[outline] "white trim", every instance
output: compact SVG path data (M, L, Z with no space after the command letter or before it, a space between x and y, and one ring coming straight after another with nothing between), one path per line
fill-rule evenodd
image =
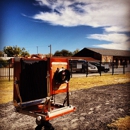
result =
M15 57L0 57L0 59L7 60L14 58Z
M60 65L58 64L63 65L67 65L69 63L65 62L52 62L52 65Z

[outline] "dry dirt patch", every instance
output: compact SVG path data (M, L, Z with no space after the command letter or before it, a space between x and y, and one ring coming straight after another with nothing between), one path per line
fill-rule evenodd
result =
M54 119L50 121L53 125L55 129L56 130L105 130L109 130L108 126L106 125L111 123L115 120L121 117L130 116L130 83L125 83L127 84L106 85L108 86L95 87L87 89L83 89L75 91L70 92L70 104L74 105L77 108L75 112L58 118ZM12 102L8 102L10 103L2 104L0 106L0 130L6 130L10 129L11 130L18 130L16 129L23 130L34 130L36 126L35 122L35 118L15 112ZM63 94L59 94L61 95L57 95L56 99L58 100L62 100L65 95Z

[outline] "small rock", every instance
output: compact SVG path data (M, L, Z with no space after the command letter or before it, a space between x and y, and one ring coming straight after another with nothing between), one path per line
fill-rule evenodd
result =
M92 114L94 112L92 111L91 111L87 114Z
M86 118L82 116L83 117L78 118L82 121Z
M106 101L105 105L106 103L106 105L109 104L109 101Z
M122 108L118 108L119 111L123 112L124 110Z
M81 113L80 115L82 116L86 116L88 114L86 113Z
M70 130L66 127L64 127L63 130Z
M102 106L100 105L99 105L95 108L98 109Z
M74 122L76 123L71 124L71 128L74 129L76 129L78 125L78 123Z
M78 121L77 117L76 119L71 120L71 123L73 123L77 121Z
M70 93L69 91L69 95L72 95L71 91Z
M91 111L95 109L93 108L88 109L91 110Z
M89 124L89 122L85 122L84 126L87 127Z

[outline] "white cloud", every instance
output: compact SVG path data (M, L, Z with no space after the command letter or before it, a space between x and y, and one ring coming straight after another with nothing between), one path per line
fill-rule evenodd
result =
M112 49L117 49L126 50L130 50L130 44L129 37L124 34L114 33L110 33L106 34L93 34L88 36L87 38L94 39L102 41L106 42L104 41L110 42L106 44L102 44L94 45L92 46L105 48Z
M36 0L39 4L41 6L48 6L53 11L49 12L38 12L40 13L33 15L33 19L44 21L49 23L53 25L68 26L66 27L74 26L78 26L82 25L94 27L103 27L104 31L104 34L97 34L89 35L87 38L102 40L109 42L110 42L110 44L106 44L98 45L98 46L106 48L117 48L115 49L122 48L126 48L130 47L128 42L129 38L127 35L123 34L123 32L130 32L130 7L130 0ZM57 10L57 12L54 11ZM126 47L123 46L126 45Z
M33 18L48 22L55 25L70 26L87 25L95 27L116 26L128 26L130 20L128 11L129 12L130 12L129 8L130 2L129 0L108 0L102 0L104 1L98 0L37 0L41 6L44 6L45 5L52 9L52 12L49 12L48 15L44 12L34 15ZM56 15L56 12L54 12L54 9L61 13ZM54 21L52 18L52 17L55 19ZM82 10L82 13L79 11Z
M103 29L107 32L129 32L130 30L130 26L126 27L128 26L122 27L124 26L112 26L110 27L106 27Z
M105 44L93 45L94 47L98 47L103 48L112 49L125 50L130 50L130 43L128 42L124 42L126 43L113 43L107 44L109 43Z
M114 33L109 33L107 34L93 34L88 36L87 38L100 40L103 41L101 40L106 41L117 43L121 43L129 40L129 37L124 34Z

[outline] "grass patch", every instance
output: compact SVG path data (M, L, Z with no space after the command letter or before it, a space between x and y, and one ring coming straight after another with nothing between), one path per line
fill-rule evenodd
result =
M117 74L113 75L107 74L101 76L97 76L83 77L77 77L71 78L69 83L70 89L70 91L82 89L88 89L88 88L100 86L107 85L115 84L124 83L130 82L130 73L126 73L128 74L121 74L115 75ZM13 100L13 81L12 79L9 83L8 78L7 80L5 79L0 79L0 104L5 103L6 103Z
M106 74L101 76L97 76L83 77L77 77L71 78L70 83L70 91L81 89L85 89L93 87L101 86L106 85L117 84L130 82L130 73L126 73L128 74L122 74L114 75Z
M115 84L125 83L130 82L130 73L126 73L128 74L124 74L112 75L108 74L100 76L83 77L79 77L71 78L69 85L70 85L70 91L82 89L86 89L99 86ZM9 81L4 79L0 79L0 104L5 103L6 103L13 100L13 81L12 79L9 83ZM126 116L125 118L120 118L116 121L114 123L108 124L108 127L112 128L116 128L122 130L126 130L130 129L130 116Z
M9 81L7 80L9 79L0 79L0 104L5 103L6 103L13 100L13 80Z
M130 116L126 116L125 118L120 118L114 122L110 124L107 125L108 127L112 129L125 130L130 130Z

